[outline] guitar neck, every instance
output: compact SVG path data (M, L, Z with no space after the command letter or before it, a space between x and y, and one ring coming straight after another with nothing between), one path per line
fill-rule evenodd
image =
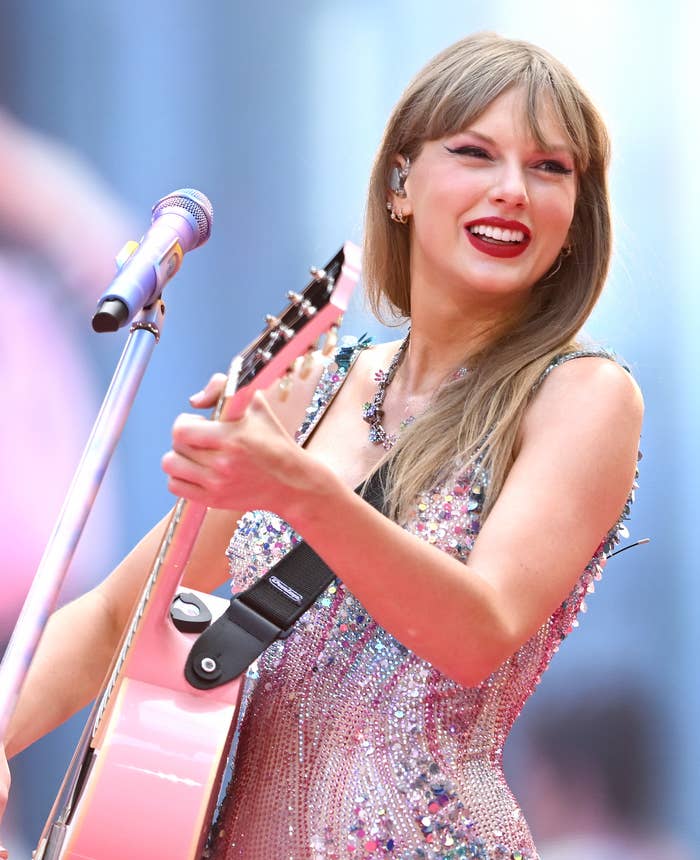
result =
M213 415L213 420L235 420L244 412L255 391L265 389L289 372L296 358L311 350L320 336L338 324L359 276L360 266L359 250L349 242L322 270L312 270L313 278L301 294L288 293L289 304L278 316L267 316L267 328L232 361L226 386ZM109 676L95 722L93 737L97 737L104 717L110 708L115 687L124 671L131 677L171 688L192 691L184 676L183 666L167 658L172 638L180 635L173 628L169 618L170 607L206 515L206 506L179 498L173 511L158 552ZM133 645L139 638L143 647L135 650ZM197 691L204 696L215 691Z

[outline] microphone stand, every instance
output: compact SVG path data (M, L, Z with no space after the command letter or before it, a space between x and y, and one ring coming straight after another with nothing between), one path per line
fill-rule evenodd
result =
M4 742L9 723L16 706L20 692L49 616L55 607L61 587L110 460L121 435L149 360L160 337L166 307L160 299L138 313L132 322L129 335L52 532L0 666L0 741Z

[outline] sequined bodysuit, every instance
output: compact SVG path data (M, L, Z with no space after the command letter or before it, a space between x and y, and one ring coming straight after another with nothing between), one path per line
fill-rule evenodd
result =
M257 680L248 697L237 746L235 772L220 818L222 831L213 855L220 860L343 860L477 858L481 860L537 860L529 829L502 773L502 749L513 723L562 640L576 624L576 616L605 563L605 555L620 538L622 520L602 542L571 593L534 636L479 685L468 689L455 683L383 630L339 580L331 586L302 618L289 638L270 647L259 661ZM487 476L474 466L420 497L405 524L406 530L465 562L479 531L482 495ZM285 554L299 538L282 519L264 511L244 515L228 549L235 592L247 587ZM348 370L354 349L345 346L322 377L298 438L304 442Z

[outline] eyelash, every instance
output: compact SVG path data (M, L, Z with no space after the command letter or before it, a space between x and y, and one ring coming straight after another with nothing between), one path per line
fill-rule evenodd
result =
M482 148L474 146L467 145L457 148L445 147L450 154L463 155L490 160L492 159L488 152ZM545 172L563 175L571 175L574 171L561 163L555 160L546 160L536 166L545 168Z
M455 148L454 149L446 146L447 151L456 155L466 155L480 158L484 157L489 160L491 160L491 155L483 149L479 147L466 145L461 147Z
M548 160L538 165L538 166L547 168L546 172L551 172L563 175L571 175L574 171L557 161Z

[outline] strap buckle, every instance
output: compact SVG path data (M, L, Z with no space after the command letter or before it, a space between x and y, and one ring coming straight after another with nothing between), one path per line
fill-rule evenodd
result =
M245 672L267 647L280 636L283 630L235 597L224 614L199 636L188 655L185 667L186 680L195 688L205 690L212 689L233 680Z

